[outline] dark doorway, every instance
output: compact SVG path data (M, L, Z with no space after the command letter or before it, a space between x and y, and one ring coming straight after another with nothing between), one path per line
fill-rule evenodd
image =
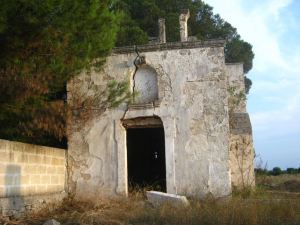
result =
M166 192L166 173L165 152L165 148L164 131L163 127L157 128L127 128L127 149L128 171L128 176L129 192L136 188L147 188L149 187L153 190Z

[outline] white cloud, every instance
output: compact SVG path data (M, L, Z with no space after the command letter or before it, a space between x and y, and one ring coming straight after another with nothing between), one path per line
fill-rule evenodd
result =
M300 132L300 120L299 116L300 108L300 91L298 94L289 99L286 99L284 107L275 110L265 111L256 112L251 114L251 119L257 138L258 136L261 140L268 139L273 139L280 138L285 136L294 135Z
M264 104L263 107L255 107L252 109L251 118L253 129L254 127L255 136L261 140L270 139L286 138L291 135L300 135L300 88L300 79L295 78L293 73L290 79L284 78L272 81L258 81L253 91L257 93L256 98L252 99L252 104L255 104L260 101L260 103Z
M244 0L206 0L205 2L214 7L214 12L219 14L227 21L237 28L238 32L244 40L252 44L255 55L254 64L254 68L249 75L253 82L253 86L249 97L248 106L252 123L255 144L258 148L256 149L257 153L267 156L264 160L270 160L272 164L282 165L286 166L295 163L295 154L290 147L299 144L300 130L300 46L297 42L300 37L299 27L300 23L291 9L291 5L295 4L296 0L254 0L250 1ZM278 157L273 157L276 148Z
M267 79L265 78L260 79L255 82L251 90L252 92L259 93L265 93L272 96L273 97L277 96L280 97L280 96L284 97L284 96L293 94L294 96L300 89L297 87L300 87L300 77L295 74L289 73L289 78L286 74L278 75L276 73L272 73ZM263 73L259 75L263 76Z
M266 4L266 9L268 10L269 14L275 16L275 17L278 21L280 17L280 11L284 8L288 7L293 1L294 0L270 0L265 2ZM261 7L264 8L264 7L265 6Z
M206 2L214 7L214 11L218 13L227 21L237 28L243 39L244 39L252 44L256 56L254 62L257 70L264 71L268 69L268 66L273 66L282 68L288 70L291 68L288 63L282 56L279 44L279 40L284 30L281 29L284 23L280 21L281 16L280 15L281 11L292 3L292 0L274 0L264 1L253 8L244 8L242 0L229 0L225 1L221 0L206 0Z

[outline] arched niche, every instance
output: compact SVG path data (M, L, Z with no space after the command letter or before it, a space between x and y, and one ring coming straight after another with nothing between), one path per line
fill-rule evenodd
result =
M142 65L137 71L134 78L134 83L135 87L134 90L136 93L135 99L135 103L139 104L155 102L153 101L158 100L158 83L156 70L151 67L147 65Z

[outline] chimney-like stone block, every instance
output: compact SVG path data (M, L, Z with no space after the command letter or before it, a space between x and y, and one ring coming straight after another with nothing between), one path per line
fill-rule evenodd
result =
M190 11L187 9L183 9L185 10L182 10L179 18L180 30L180 34L181 42L187 42L188 40L188 28L187 24L188 20L190 17Z
M165 20L164 18L160 18L158 21L159 31L159 37L158 35L159 43L161 44L166 43L166 33Z

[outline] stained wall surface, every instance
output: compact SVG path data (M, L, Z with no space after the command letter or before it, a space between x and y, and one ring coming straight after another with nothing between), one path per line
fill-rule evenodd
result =
M85 99L95 99L98 93L102 93L102 99L105 99L105 90L111 80L129 81L132 92L135 85L134 77L136 69L134 61L137 56L133 50L127 49L118 49L108 59L102 71L82 74L71 81L68 85L68 102L73 111L73 115L69 122L69 155L68 160L70 178L68 182L70 192L74 193L78 198L89 198L94 199L98 196L109 195L127 195L127 187L126 131L121 121L137 118L152 117L159 117L163 123L165 135L167 193L184 194L191 196L203 196L210 193L216 196L225 196L231 193L231 184L229 162L229 126L227 81L224 59L224 43L212 42L209 43L199 43L151 46L140 48L140 54L145 57L147 66L152 68L157 73L158 99L146 104L123 104L116 108L98 109L94 107L87 119L79 118L84 112L77 107L78 97ZM103 106L101 99L96 99L98 105Z

